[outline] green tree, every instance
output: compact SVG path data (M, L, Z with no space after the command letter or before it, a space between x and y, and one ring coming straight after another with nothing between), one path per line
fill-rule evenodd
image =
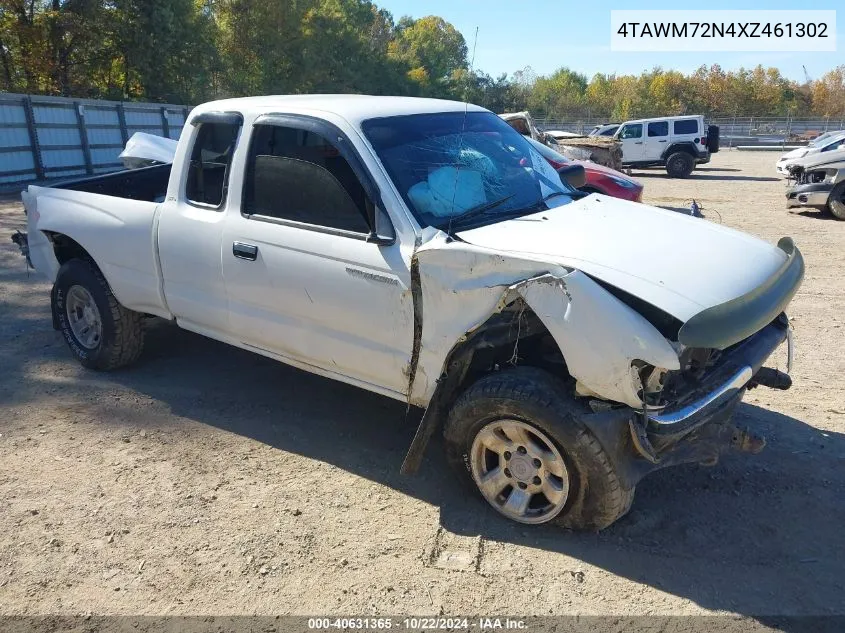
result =
M588 84L586 76L566 68L560 68L548 77L540 77L535 82L528 99L529 108L540 116L559 118L563 117L582 116L588 113L589 108L586 98L586 92Z
M123 93L126 98L142 97L154 100L186 102L203 93L210 70L216 63L216 54L211 37L214 22L191 0L112 0L114 37L123 65Z
M428 16L415 20L404 16L397 25L395 37L388 46L388 57L408 67L408 77L418 85L422 93L447 96L453 86L453 72L467 68L467 47L463 35L451 24L438 16Z

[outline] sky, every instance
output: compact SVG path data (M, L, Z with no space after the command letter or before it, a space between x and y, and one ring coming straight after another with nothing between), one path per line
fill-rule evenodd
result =
M624 2L609 3L598 0L563 1L559 0L379 0L374 0L377 5L390 11L396 21L405 14L417 18L429 15L439 15L453 24L465 37L471 55L477 26L479 30L473 67L493 76L516 71L530 65L538 75L549 74L563 65L591 77L595 73L637 74L657 66L689 73L702 65L720 64L725 70L760 65L778 67L786 77L801 81L805 78L803 66L814 80L838 65L845 64L845 4L815 0L732 0L710 0L704 5L694 2L686 7L676 1ZM837 52L672 52L610 52L610 9L688 9L812 9L837 11Z

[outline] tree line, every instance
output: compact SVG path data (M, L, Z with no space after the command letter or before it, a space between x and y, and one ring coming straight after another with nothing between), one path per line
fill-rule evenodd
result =
M395 18L369 0L0 0L0 90L36 94L194 104L216 98L244 95L331 92L412 95L468 100L498 112L529 109L535 116L551 118L623 120L636 117L690 113L729 116L812 116L838 118L845 116L845 66L839 66L818 79L799 82L783 77L775 67L726 71L714 64L689 74L656 68L638 75L596 74L592 78L564 67L547 76L538 76L530 68L494 77L471 67L465 37L451 24L439 16Z

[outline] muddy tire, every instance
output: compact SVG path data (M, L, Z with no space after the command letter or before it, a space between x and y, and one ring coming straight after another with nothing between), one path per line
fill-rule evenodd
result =
M695 166L695 162L693 156L688 153L683 151L673 153L669 156L666 162L666 171L670 178L686 178L691 174Z
M605 451L576 414L583 411L579 404L565 392L562 384L548 373L534 368L515 368L488 375L471 386L454 404L444 428L445 446L448 460L465 482L501 514L520 523L537 524L552 522L561 526L578 530L600 530L607 527L629 511L636 489L625 489Z
M60 267L52 292L52 305L54 320L76 359L85 367L98 370L110 370L131 364L140 356L143 348L143 327L141 314L125 308L118 303L101 272L93 262L83 259L71 259Z
M840 220L845 220L845 180L836 185L831 192L828 202L828 209L834 217Z

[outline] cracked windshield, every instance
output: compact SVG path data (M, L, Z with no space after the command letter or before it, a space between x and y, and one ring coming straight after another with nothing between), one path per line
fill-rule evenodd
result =
M495 115L487 112L450 112L373 119L363 122L364 131L397 188L420 223L446 230L479 226L559 206L572 201L574 191L562 182L557 172L523 137Z

